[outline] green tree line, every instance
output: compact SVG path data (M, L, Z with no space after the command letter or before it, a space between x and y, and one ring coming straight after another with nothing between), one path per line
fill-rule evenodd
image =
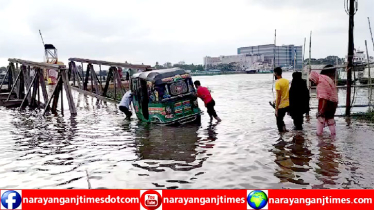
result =
M191 64L175 64L173 65L174 69L176 67L186 70L189 70L193 72L198 71L204 71L204 69L203 65L194 65L193 63ZM162 66L164 65L159 65L157 61L156 64L154 67L156 69L166 69L167 67Z

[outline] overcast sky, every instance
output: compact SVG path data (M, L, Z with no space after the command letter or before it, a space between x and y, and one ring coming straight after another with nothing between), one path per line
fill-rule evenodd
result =
M312 41L312 57L318 58L333 55L344 57L347 53L348 27L348 17L344 9L344 0L198 0L49 0L0 0L0 66L7 65L7 59L12 57L38 61L43 61L44 51L38 30L42 31L45 43L53 43L58 49L59 59L66 64L69 57L77 57L112 61L150 64L183 61L187 63L202 64L204 56L235 55L238 47L265 44L270 44L274 42L274 30L277 29L277 45L288 44L303 45L305 36L308 44L310 31L313 30ZM368 26L367 16L371 19L374 29L374 0L359 0L359 9L355 17L355 46L365 50L364 40L368 40L370 54L374 54ZM308 58L308 46L305 51Z

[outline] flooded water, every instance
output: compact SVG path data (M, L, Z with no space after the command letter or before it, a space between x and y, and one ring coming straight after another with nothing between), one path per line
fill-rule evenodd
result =
M78 107L78 114L75 118L68 115L42 117L35 111L21 112L0 107L1 126L0 133L0 188L77 188L88 189L88 180L93 188L135 189L196 188L248 188L371 188L374 184L374 141L374 125L354 120L348 127L344 118L337 118L337 136L335 140L330 139L328 129L321 138L316 136L314 111L311 115L311 120L304 125L305 130L301 132L291 132L281 135L277 132L274 111L268 102L273 100L271 74L261 75L231 75L194 77L210 88L216 103L216 111L223 121L218 124L209 125L205 108L199 100L200 106L204 111L201 126L192 126L171 127L142 124L134 118L130 121L125 120L123 114L118 111L115 104L99 102L95 99L76 93L74 97ZM292 129L292 120L287 115L285 121L288 128ZM291 79L291 73L285 73L286 78ZM68 113L67 104L64 112Z

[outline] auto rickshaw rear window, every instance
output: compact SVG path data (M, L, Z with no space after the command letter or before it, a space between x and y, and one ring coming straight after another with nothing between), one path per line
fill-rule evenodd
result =
M181 80L176 82L175 82L171 84L170 85L170 93L172 96L176 96L182 94L188 93L189 89L188 91L188 86L185 80Z

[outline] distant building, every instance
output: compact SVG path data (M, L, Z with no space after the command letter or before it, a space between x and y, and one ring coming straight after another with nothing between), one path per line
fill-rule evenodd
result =
M243 54L263 54L266 62L273 63L274 57L275 54L275 65L283 67L284 66L295 66L297 70L302 68L303 59L302 61L302 46L288 45L276 46L273 44L269 44L267 45L260 45L256 46L242 47L238 48L238 55Z
M185 65L185 62L184 61L180 61L179 63L178 61L178 65Z
M213 69L217 68L220 65L226 64L230 64L234 69L231 70L240 71L245 71L245 70L250 68L256 62L263 62L264 60L264 55L257 54L255 55L245 54L241 54L239 55L230 55L226 56L212 57L206 56L204 59L204 66L206 70Z
M163 65L165 68L171 68L172 67L172 63L168 62Z

